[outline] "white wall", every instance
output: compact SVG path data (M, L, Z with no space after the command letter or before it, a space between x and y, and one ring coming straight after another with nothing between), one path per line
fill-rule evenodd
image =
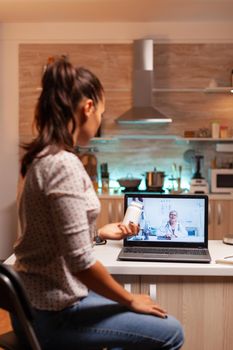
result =
M20 43L37 43L41 42L45 43L54 42L106 42L112 43L123 42L129 42L138 38L149 37L160 43L162 42L193 43L218 42L233 43L233 22L205 22L191 23L181 22L177 23L171 22L161 22L159 23L49 23L16 23L0 24L0 129L1 133L0 140L0 259L6 258L11 252L16 230L16 211L15 202L18 174L18 117L19 113L18 106L18 47Z
M12 242L14 238L16 230L16 207L15 203L17 179L18 167L18 62L17 58L18 52L18 44L14 41L9 41L1 40L0 43L0 130L1 134L0 139L0 259L3 259L7 257L11 251Z

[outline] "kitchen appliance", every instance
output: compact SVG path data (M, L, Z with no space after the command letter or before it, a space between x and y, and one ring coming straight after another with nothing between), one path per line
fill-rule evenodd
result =
M152 39L140 39L133 42L133 88L132 94L133 102L133 107L127 111L116 120L118 124L135 124L168 123L172 122L172 119L166 116L153 106L153 57L154 59L153 50L153 46L154 44Z
M150 191L161 192L163 188L164 184L165 173L162 171L156 171L156 167L153 171L146 172L146 187L148 191Z
M121 178L117 180L121 187L126 187L124 188L128 191L132 191L137 190L139 185L140 185L142 179L138 178L128 177L124 178Z
M207 181L204 179L192 179L190 185L190 193L202 194L206 194L209 193L209 187Z
M201 155L195 155L196 165L195 173L194 174L191 180L190 187L190 193L202 194L206 194L209 193L209 189L208 182L203 178L201 173L200 170L201 166L200 163L202 158L203 160L203 156Z
M209 179L211 188L211 192L218 193L233 193L233 170L232 168L226 169L221 169L210 169L209 172Z

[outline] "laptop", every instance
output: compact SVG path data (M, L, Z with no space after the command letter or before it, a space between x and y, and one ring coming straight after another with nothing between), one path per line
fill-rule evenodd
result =
M208 248L208 196L196 194L194 195L178 195L147 193L126 193L124 199L124 209L126 210L131 201L137 201L143 204L143 208L140 220L140 230L138 235L124 239L123 247L118 256L118 260L147 261L174 262L209 263L211 259Z

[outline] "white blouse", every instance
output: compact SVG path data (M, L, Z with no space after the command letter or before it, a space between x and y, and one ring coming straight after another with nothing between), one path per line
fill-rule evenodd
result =
M19 208L19 213L21 228L21 232L14 246L16 258L15 268L23 279L30 301L35 308L47 310L60 310L77 302L88 294L87 287L80 282L77 277L77 272L91 266L96 260L93 253L92 238L94 234L96 219L100 209L100 203L92 185L91 181L78 157L68 151L61 151L54 155L48 155L34 161L27 173Z

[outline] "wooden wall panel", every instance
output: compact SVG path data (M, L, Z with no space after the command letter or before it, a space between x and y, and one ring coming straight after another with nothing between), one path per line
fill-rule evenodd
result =
M39 93L36 89L40 84L43 67L48 57L66 54L75 65L85 66L93 71L101 80L106 91L106 112L104 116L102 130L103 136L136 134L151 135L174 135L183 136L184 130L197 130L204 127L210 127L212 120L217 120L233 129L233 96L229 94L207 94L200 91L194 92L154 92L154 105L173 119L173 123L169 125L137 126L119 126L114 119L131 107L132 101L132 44L58 44L21 44L19 50L19 92L20 114L19 123L20 141L29 141L32 136L32 122L35 104ZM154 88L193 88L202 89L208 86L213 78L221 86L229 86L232 67L233 44L154 44ZM152 170L154 165L167 172L171 173L171 164L175 161L183 165L185 178L190 178L193 170L192 165L184 163L183 154L188 148L198 149L205 155L204 174L205 176L211 160L215 155L214 145L193 144L189 145L176 145L172 142L145 141L141 140L135 142L131 141L98 146L101 151L97 155L99 163L104 161L109 163L112 178L116 178L133 171L135 176L140 176L143 170ZM128 157L122 157L122 153L128 153Z
M154 48L155 82L157 88L188 88L205 88L209 83L211 79L215 79L219 86L229 86L231 82L232 56L233 44L155 44Z

